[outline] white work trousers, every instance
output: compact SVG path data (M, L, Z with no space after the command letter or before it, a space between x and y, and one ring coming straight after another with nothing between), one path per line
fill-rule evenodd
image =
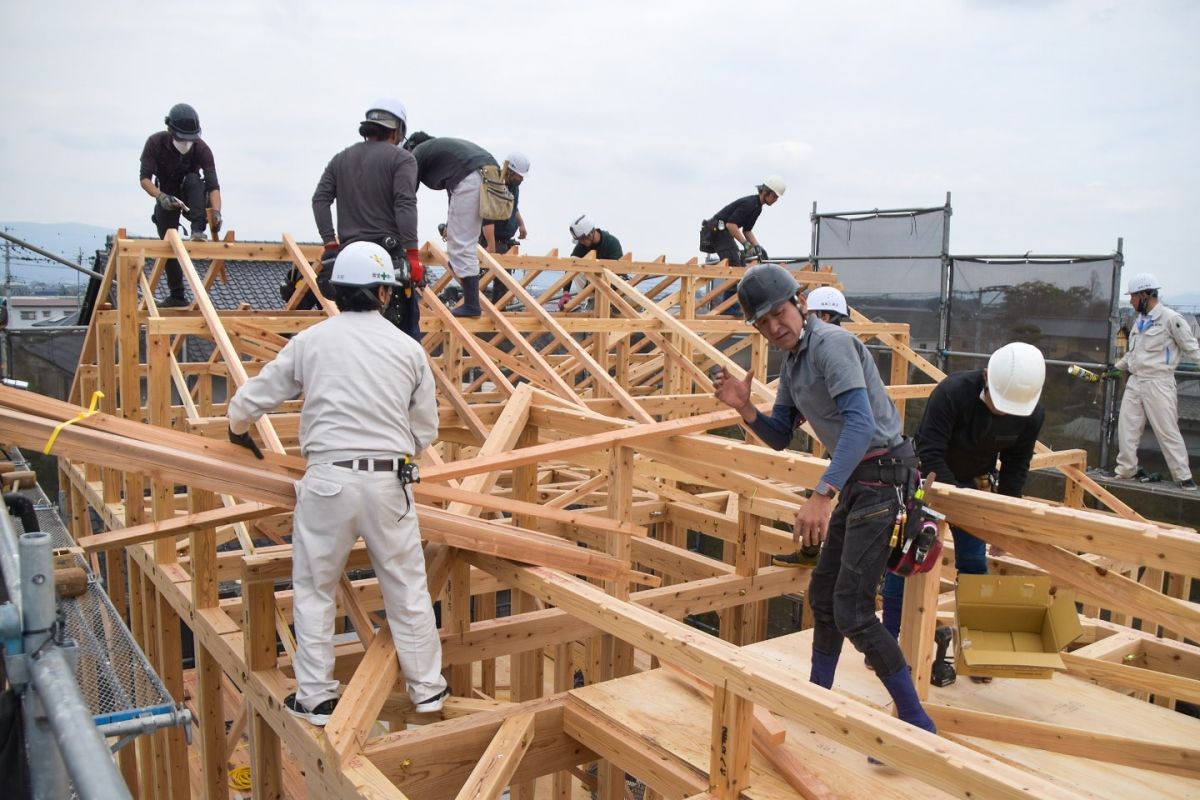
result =
M357 539L362 536L378 579L394 644L411 700L416 703L437 695L446 687L441 671L441 646L429 593L415 507L406 487L402 486L394 472L361 472L325 464L310 466L296 486L293 540L294 621L297 647L294 668L297 681L297 700L309 709L337 696L338 683L333 677L335 661L333 638L337 587L350 551Z
M449 203L447 223L447 249L453 273L460 279L478 276L479 268L477 247L482 226L482 217L480 211L480 193L482 185L482 177L478 171L474 171L449 190Z
M1153 430L1174 480L1181 481L1191 479L1187 450L1178 424L1177 392L1174 377L1143 379L1131 375L1127 383L1121 404L1118 427L1119 449L1116 472L1119 477L1130 478L1136 474L1138 464L1137 449L1147 421Z

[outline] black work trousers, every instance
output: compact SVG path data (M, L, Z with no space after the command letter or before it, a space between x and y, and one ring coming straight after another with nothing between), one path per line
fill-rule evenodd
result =
M188 219L192 230L203 230L207 223L206 209L207 197L204 180L199 173L187 173L177 194L163 188L167 194L174 194L189 208ZM182 209L166 210L156 203L152 216L159 238L163 238L168 230L179 227ZM169 290L171 296L181 298L185 296L182 270L176 259L169 259L164 266Z
M847 483L831 516L828 534L810 581L809 600L814 619L813 651L834 655L840 653L844 639L848 637L879 676L890 676L907 665L895 637L889 634L876 615L876 596L890 549L890 539L900 502L895 486L851 481Z

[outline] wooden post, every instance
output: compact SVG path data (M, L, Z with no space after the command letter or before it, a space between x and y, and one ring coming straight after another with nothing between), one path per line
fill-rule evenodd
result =
M542 696L544 681L544 661L541 649L536 648L512 656L510 661L511 695L513 701L522 702ZM517 467L513 471L513 498L536 503L537 493L537 463ZM513 588L511 592L511 613L516 614L538 610L538 603L531 595ZM509 792L513 800L534 800L537 781L531 780L512 785ZM517 447L530 446L538 442L538 432L536 427L530 425L525 427L517 440ZM520 515L514 515L514 526L519 528L532 526L532 520Z
M250 580L248 573L244 570L242 590L244 653L247 669L251 671L272 670L276 667L275 600L273 583L269 580ZM254 798L282 798L282 783L280 739L264 717L250 709L252 791Z
M941 566L941 559L928 571L905 579L904 595L900 637L901 648L911 669L913 679L918 695L924 702L928 697L932 667ZM944 540L950 536L948 525L942 521L939 525L939 535Z
M741 792L748 788L750 752L753 733L753 705L750 701L736 695L725 686L714 686L713 710L709 778L710 789L716 797L736 800Z

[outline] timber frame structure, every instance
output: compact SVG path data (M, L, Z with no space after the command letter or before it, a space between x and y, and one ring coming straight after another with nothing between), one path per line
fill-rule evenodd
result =
M418 496L431 594L440 601L444 661L454 695L439 715L416 715L403 691L376 580L343 578L338 605L355 634L339 637L338 674L345 691L328 727L317 729L287 714L281 700L292 690L289 579L292 483L305 466L296 454L299 400L259 422L264 462L226 441L223 397L278 353L287 336L337 311L324 297L317 311L261 310L216 310L205 291L227 260L281 261L295 267L313 292L319 248L295 243L184 242L172 231L164 241L129 239L120 232L109 255L101 298L115 285L116 304L94 312L69 404L0 387L0 441L38 448L95 395L99 411L61 428L54 445L73 535L107 579L108 592L176 700L189 682L199 734L191 760L180 730L158 732L119 752L120 766L136 797L229 797L227 760L247 735L254 797L495 798L509 785L514 798L626 797L626 773L645 784L647 797L1116 797L1132 788L1179 797L1200 793L1200 721L1172 710L1177 701L1200 703L1199 608L1186 598L1200 569L1200 535L1145 520L1085 475L1085 453L1040 447L1033 466L1065 474L1065 495L1057 502L1010 498L935 484L933 507L1009 554L992 560L993 572L1047 575L1082 601L1085 634L1054 679L930 689L933 628L953 614L953 559L907 583L902 645L940 736L894 720L877 684L851 649L843 659L835 692L807 683L810 631L764 641L767 600L805 592L809 570L768 566L772 554L791 551L790 521L826 464L819 452L782 452L712 432L738 420L712 397L711 369L751 370L756 403L770 404L766 344L719 300L739 270L650 261L480 255L487 282L500 281L512 311L486 302L480 319L455 319L435 295L450 276L423 290L424 343L438 388L442 435L423 456ZM942 374L908 346L907 326L870 322L855 312L846 328L891 350L884 376L902 415L908 400L927 396ZM179 260L196 302L192 308L159 312L151 291L170 257ZM185 335L213 342L212 359L184 364L175 357ZM686 548L690 530L722 541L723 559L708 558ZM578 274L588 282L561 313L544 310ZM719 612L719 638L686 625L685 615ZM837 285L836 274L806 267L794 273L803 286ZM180 641L185 625L195 640L195 674L184 676ZM536 297L528 288L541 272L563 273ZM421 260L446 266L445 252L426 243ZM496 618L496 595L511 591L511 615ZM240 580L240 596L220 597L220 583ZM369 565L360 544L347 567ZM93 533L89 510L99 515L105 531ZM1084 509L1088 494L1109 510Z

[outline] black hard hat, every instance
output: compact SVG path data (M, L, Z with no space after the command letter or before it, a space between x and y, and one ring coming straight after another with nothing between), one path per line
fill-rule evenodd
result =
M164 120L169 130L176 139L187 141L194 141L200 138L201 130L198 115L191 105L184 103L178 103L171 108Z
M793 299L800 290L799 284L789 271L776 263L764 263L748 269L738 285L737 292L739 302L747 322L754 323L783 302Z

